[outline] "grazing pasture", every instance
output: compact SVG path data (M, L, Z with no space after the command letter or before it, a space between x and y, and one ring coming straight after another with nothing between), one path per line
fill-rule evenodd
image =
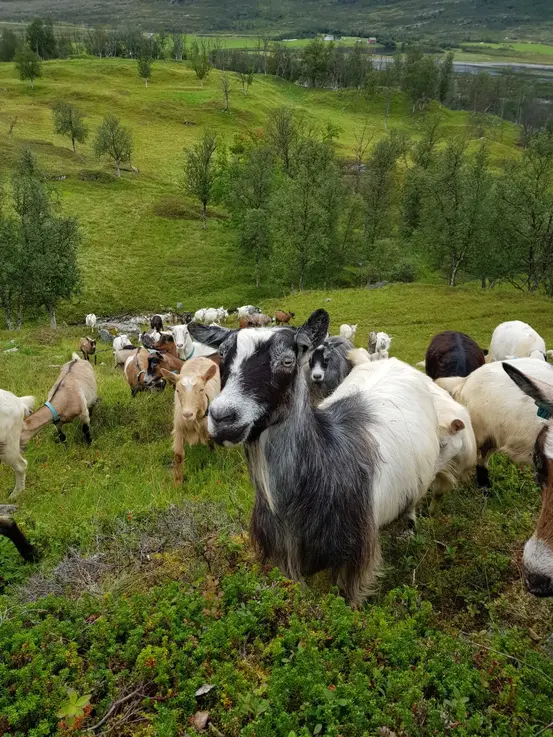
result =
M9 541L0 537L0 733L19 736L80 734L95 726L95 734L292 736L495 735L533 737L550 732L553 674L551 602L531 597L522 586L520 564L523 546L534 528L539 509L539 492L530 469L520 469L502 458L494 457L490 469L492 485L487 497L473 484L445 496L441 515L428 517L429 496L423 501L414 538L405 537L401 525L382 532L385 567L376 594L356 613L349 608L321 575L306 586L285 581L279 573L255 565L245 534L254 496L241 449L187 447L187 481L175 487L172 474L173 390L131 397L121 371L113 369L111 349L99 339L96 370L100 400L91 419L92 447L82 442L79 426L67 426L67 447L56 442L56 431L49 426L29 443L27 482L15 518L43 556L38 564L24 564ZM365 347L369 330L386 331L392 338L391 353L413 364L423 359L431 336L447 328L461 329L487 348L494 326L514 317L530 324L553 345L550 301L505 289L489 290L410 285L369 290L307 292L285 299L297 326L318 306L331 314L331 334L337 334L342 323L359 323L353 343ZM34 394L39 404L87 328L64 325L55 333L44 327L26 327L19 333L0 332L0 371L2 387L19 395ZM6 503L14 472L2 465L0 471L1 503ZM268 315L284 305L280 300L255 300ZM98 301L89 305L99 315L105 306Z
M273 287L263 280L261 290L256 289L235 243L227 212L219 205L209 206L207 230L202 230L200 206L183 194L184 149L197 141L207 125L214 129L228 148L243 136L261 131L274 107L290 105L312 125L325 127L328 122L337 129L336 148L339 159L352 159L356 139L366 124L375 141L385 134L385 100L383 95L370 102L360 92L307 89L258 74L246 98L233 74L229 113L225 112L220 87L220 73L214 69L202 88L191 69L182 63L155 62L147 90L137 74L135 59L76 59L46 62L34 89L19 80L13 64L0 64L0 87L4 89L0 102L0 158L6 162L6 176L23 146L30 147L59 195L64 214L77 216L84 232L79 257L85 280L82 294L64 306L62 316L81 319L85 313L114 314L130 310L159 312L183 302L193 311L206 305L239 306L276 294ZM125 170L118 180L112 167L95 159L92 138L103 117L110 112L132 131L134 143L132 163L139 171L137 175ZM77 105L85 113L91 136L74 154L69 141L53 133L51 104L60 99ZM410 102L400 93L393 93L388 128L397 128L416 138L420 133L421 120L412 116ZM490 143L490 156L496 165L515 154L516 127L505 124L500 137ZM467 114L443 109L443 138L466 134ZM4 135L17 117L11 136Z

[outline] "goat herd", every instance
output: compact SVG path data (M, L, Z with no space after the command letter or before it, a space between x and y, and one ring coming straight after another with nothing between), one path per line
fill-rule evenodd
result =
M439 511L441 498L476 471L478 485L489 486L487 464L492 453L500 451L517 463L535 463L544 499L535 533L524 547L523 563L525 584L537 596L553 596L553 429L548 421L553 411L553 373L543 339L528 325L517 320L497 326L487 352L463 332L448 331L433 337L422 364L426 373L388 355L392 339L385 333L369 333L368 350L353 347L357 325L342 325L338 336L329 336L329 314L319 308L298 328L290 325L294 313L278 311L272 318L250 305L237 309L238 329L220 326L229 316L224 308L187 313L179 323L164 331L162 315L152 317L150 331L139 335L141 346L132 345L127 335L113 337L114 367L121 366L133 397L140 391L161 391L168 383L175 387L173 439L175 483L182 483L185 444L243 445L256 497L250 525L251 542L261 560L279 565L286 575L298 580L327 568L352 606L358 606L371 590L380 562L379 530L402 516L413 527L416 506L431 487L430 514ZM27 462L21 455L30 439L44 426L53 422L63 442L63 424L79 418L86 442L91 443L90 414L97 400L95 372L89 360L96 350L96 341L88 336L79 342L83 360L76 354L63 366L46 402L33 413L34 399L0 390L0 458L16 471L15 497L24 489ZM11 517L0 518L0 532L12 540L25 558L32 559L36 554ZM88 314L86 324L95 331L96 317Z

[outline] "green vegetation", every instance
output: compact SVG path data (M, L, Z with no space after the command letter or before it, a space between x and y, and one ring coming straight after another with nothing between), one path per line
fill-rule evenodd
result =
M474 36L478 40L502 41L506 36L547 41L551 28L550 7L547 0L535 0L531 3L515 0L506 7L505 0L460 0L444 0L439 7L429 6L419 0L396 0L392 3L369 0L359 0L353 3L342 0L320 0L315 14L308 0L282 0L277 9L270 4L247 0L231 5L218 0L183 2L168 5L154 0L139 3L135 0L123 0L114 5L106 0L100 0L84 7L75 0L20 0L16 8L7 0L0 3L0 20L31 20L37 16L88 25L127 26L130 18L136 24L150 30L171 29L187 32L253 34L257 33L282 34L291 37L328 32L354 36L396 32L400 26L404 36L418 38L440 37L465 41Z
M370 103L355 91L307 90L258 74L248 96L235 94L230 112L224 113L218 71L200 88L193 72L184 65L168 62L158 66L155 85L147 90L137 77L134 60L106 59L98 60L51 61L44 64L45 75L33 91L19 83L12 65L0 65L0 84L8 90L0 116L0 125L7 127L16 116L18 121L11 136L0 139L0 150L8 166L14 163L20 146L30 146L60 196L62 210L77 217L85 233L79 261L85 278L82 295L64 310L63 315L81 318L87 312L114 314L130 310L159 310L182 301L193 310L208 304L234 305L257 301L263 296L250 281L247 267L233 246L224 211L215 208L206 236L201 231L201 208L182 196L183 150L197 141L205 126L212 127L229 146L237 135L264 127L273 108L288 104L314 124L330 124L341 132L335 142L338 158L352 157L357 135L366 124L370 134L378 137L384 133L386 96L378 96ZM93 134L74 155L52 131L51 106L55 100L72 101L86 116L90 132L95 132L106 114L116 115L131 132L134 145L133 163L140 173L115 179L112 167L99 169L92 150ZM388 125L418 136L418 122L402 95L393 90ZM491 156L495 163L512 154L516 130L505 125L503 139L491 142ZM467 115L443 110L443 136L465 133ZM165 271L163 279L152 279L152 244L155 244L155 263Z
M442 516L431 520L423 506L414 540L393 529L383 534L386 566L378 594L359 612L351 612L321 578L312 582L308 591L254 565L242 535L251 509L252 493L241 450L194 448L187 451L187 482L181 489L173 486L171 468L172 392L132 399L120 371L111 369L111 353L99 353L97 371L101 401L92 420L93 446L84 446L77 427L68 427L68 448L60 447L50 426L28 446L29 480L16 517L45 557L40 565L24 566L8 542L0 539L0 607L10 612L0 626L0 713L4 732L22 737L55 734L58 721L69 734L71 724L58 713L74 709L68 689L77 691L74 701L91 695L76 722L77 729L96 725L119 699L129 696L129 708L115 707L106 723L117 735L150 733L173 735L200 711L207 711L215 728L225 735L312 735L321 723L320 734L389 736L384 727L400 733L534 736L550 722L553 670L548 650L552 606L523 592L517 560L524 540L531 533L539 507L539 494L531 474L497 458L492 470L493 487L488 500L473 486L447 496ZM492 291L408 285L380 289L306 293L261 304L268 311L281 306L295 311L298 323L320 304L331 312L333 333L343 321L359 321L358 342L364 345L369 328L387 329L393 337L393 353L413 363L421 358L431 335L453 325L486 344L494 326L507 317L518 317L531 323L552 343L548 300L500 288ZM2 386L21 394L33 391L40 402L83 331L78 326L52 332L45 328L24 329L15 337L19 353L0 354ZM0 465L0 485L7 491L13 486L13 472ZM0 333L0 350L14 346L10 332ZM215 687L201 698L193 695L204 683Z

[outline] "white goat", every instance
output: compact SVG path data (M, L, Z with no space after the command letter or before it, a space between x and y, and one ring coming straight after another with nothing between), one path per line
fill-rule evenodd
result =
M510 359L528 357L541 360L546 360L546 347L543 339L529 324L517 320L502 323L496 327L493 333L487 358L488 363Z
M437 379L436 383L450 393L454 399L465 406L469 411L479 453L479 464L477 468L477 479L480 486L489 486L489 477L487 469L487 462L492 453L496 451L502 452L518 464L530 464L534 446L537 436L547 421L537 416L537 408L532 399L520 391L504 370L501 362L494 362L480 367L467 377L450 377ZM533 380L551 383L551 367L541 359L522 358L509 362Z
M90 313L86 315L85 320L86 326L91 328L93 330L96 328L97 318L95 314L94 313Z
M171 327L171 331L174 338L178 356L180 359L186 361L194 357L212 356L217 352L211 347L192 340L187 324L182 324Z
M429 385L431 389L439 424L440 454L437 469L437 474L432 487L432 499L429 509L430 515L435 516L439 511L443 495L457 487L460 482L468 481L477 464L477 450L476 441L469 412L466 408L452 398L450 394L429 379Z
M477 460L476 443L468 410L452 398L447 391L438 386L427 377L422 376L431 393L438 421L438 433L440 449L436 467L436 477L432 485L432 499L429 509L431 516L439 512L442 496L456 487L459 482L466 480L475 467ZM355 365L368 364L376 369L378 365L365 349L357 349L348 353L348 359Z
M130 338L126 334L122 334L114 338L113 343L113 348L114 352L122 349L131 344Z
M15 487L9 498L14 498L24 490L27 464L20 451L20 439L25 416L31 413L36 399L31 396L18 397L10 392L0 389L0 460L8 465L14 470L16 477Z
M247 317L252 314L260 313L261 309L252 305L245 305L238 308L236 312L238 318Z
M389 358L389 351L391 344L391 338L386 332L376 332L372 331L369 333L368 346L368 350L371 361L385 360Z
M340 336L348 340L352 341L356 333L357 328L357 324L351 324L353 325L345 324L340 325Z

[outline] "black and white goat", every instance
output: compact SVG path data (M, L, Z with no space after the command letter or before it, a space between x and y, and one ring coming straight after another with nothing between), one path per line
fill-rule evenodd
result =
M215 442L229 446L244 442L248 466L256 494L250 529L252 543L262 560L277 563L288 576L299 579L329 568L347 599L356 607L370 591L380 562L379 529L404 514L413 517L415 506L433 482L440 455L437 415L426 376L396 359L356 366L332 395L318 408L312 407L303 367L306 352L323 343L328 331L329 314L319 309L297 331L289 327L234 330L191 324L190 330L197 341L219 348L221 359L222 392L210 405L208 431Z
M354 349L353 344L348 340L339 336L333 336L328 338L312 352L305 367L308 386L313 403L318 404L335 390L351 371L352 365L348 358L348 353Z

